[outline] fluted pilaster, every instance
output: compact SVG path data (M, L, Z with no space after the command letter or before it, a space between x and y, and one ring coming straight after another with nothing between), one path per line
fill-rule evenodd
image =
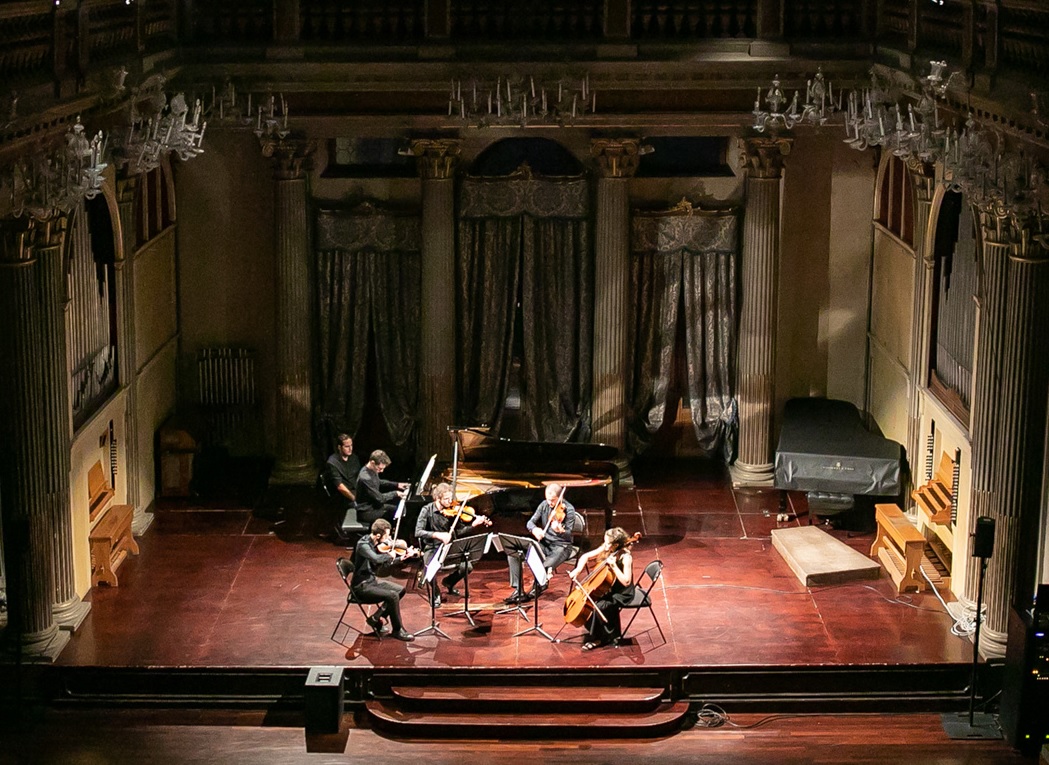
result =
M33 247L40 279L39 323L36 329L40 337L40 350L43 375L41 388L38 393L45 405L44 418L39 436L45 461L43 466L46 485L46 500L52 520L53 542L51 553L55 589L53 604L53 614L60 627L71 630L77 629L91 608L76 595L70 497L70 453L72 434L71 411L69 399L69 373L65 313L68 302L64 254L67 220L61 216L44 223L36 223Z
M41 330L46 318L43 306L44 282L32 244L36 225L23 221L9 221L0 228L0 305L4 306L6 323L0 338L0 420L0 493L3 497L3 539L9 613L6 648L30 659L54 659L69 637L57 627L52 608L57 590L53 558L56 481L54 468L59 445L47 442L49 414L56 405L42 393L50 376L48 359L41 349L49 340ZM65 513L68 520L68 468ZM68 461L68 440L64 456Z
M276 403L275 464L272 480L278 484L312 483L315 471L312 445L311 362L312 339L310 315L310 264L306 164L314 148L312 142L291 138L279 140L263 140L263 154L274 160L275 194L276 287L276 366L277 380Z
M744 138L742 160L747 169L745 214L742 253L742 299L740 323L738 372L739 432L738 457L732 469L733 482L738 485L770 485L773 478L772 449L772 428L775 397L776 335L780 249L780 197L784 160L791 148L794 139L778 136Z
M461 152L460 142L454 140L414 140L410 147L416 156L422 183L422 297L419 393L420 455L424 459L435 452L442 461L450 459L452 450L447 428L455 422L455 279L455 225L454 206L455 172Z
M593 378L593 441L606 443L624 451L626 444L626 383L628 372L627 328L629 324L630 230L628 181L636 172L640 156L638 139L600 139L591 142L591 154L597 165L596 197Z
M995 544L988 564L984 592L988 618L981 634L981 652L988 656L1004 656L1009 610L1015 602L1029 607L1032 598L1039 533L1042 472L1049 374L1043 362L1049 349L1047 333L1031 329L1045 326L1049 314L1044 303L1049 281L1049 252L1031 241L1029 231L1017 228L1001 211L981 213L985 281L981 286L981 324L973 418L973 507L969 522L970 536L975 532L977 517L986 516L995 519ZM971 559L966 573L965 600L973 605L978 591L979 566Z
M919 428L920 422L920 398L918 393L926 377L925 372L929 357L929 346L931 342L930 321L932 304L934 256L926 250L927 234L935 185L933 169L927 164L917 160L909 160L907 164L910 178L915 192L915 218L914 222L915 240L915 255L911 334L911 353L909 363L909 376L910 394L908 404L907 437L907 454L920 455L924 446Z
M135 207L139 175L118 180L117 197L121 236L121 249L115 262L115 282L117 297L118 337L118 367L121 384L127 387L129 405L125 414L125 456L126 502L134 508L132 530L135 535L142 535L152 523L153 514L146 511L141 502L139 476L142 457L138 449L139 440L136 343L135 314L135 258L137 249Z

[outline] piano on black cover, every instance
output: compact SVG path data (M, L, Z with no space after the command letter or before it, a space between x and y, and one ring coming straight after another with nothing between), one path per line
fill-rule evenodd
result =
M813 515L829 515L852 509L856 496L899 497L902 489L901 478L902 446L896 442L871 432L865 427L858 409L849 402L823 398L795 398L787 401L775 461L775 488L808 492L810 524Z
M478 512L508 514L534 510L544 497L544 487L554 481L567 488L566 499L579 509L599 509L604 512L606 529L612 525L613 505L618 478L617 448L603 444L516 441L491 435L482 427L449 427L449 433L458 445L457 494L462 498L483 495L469 502ZM450 468L443 478L450 482L453 474Z

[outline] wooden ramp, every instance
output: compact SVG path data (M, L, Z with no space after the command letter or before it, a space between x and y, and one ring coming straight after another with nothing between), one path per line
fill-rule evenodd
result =
M802 583L806 586L816 586L831 585L860 580L875 580L879 578L881 569L879 563L858 552L814 525L794 528L773 529L771 533L773 545Z

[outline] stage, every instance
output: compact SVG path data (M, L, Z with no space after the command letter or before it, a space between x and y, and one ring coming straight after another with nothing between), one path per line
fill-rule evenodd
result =
M822 588L805 588L770 543L772 529L808 523L807 512L791 494L792 520L778 523L780 494L772 490L732 490L722 466L693 462L671 469L638 471L636 488L620 490L615 505L615 523L643 537L633 550L637 571L653 558L664 561L664 575L651 594L666 641L662 640L649 613L641 610L624 646L582 652L580 628L567 627L556 644L535 633L512 637L532 624L534 611L496 614L509 592L505 560L483 559L469 580L476 627L450 612L461 608L461 599L448 599L436 615L449 640L429 633L410 643L361 635L344 627L331 639L347 590L336 574L335 560L348 552L317 536L322 526L310 491L272 488L259 508L227 507L181 501L158 506L152 527L140 540L141 554L122 565L119 586L91 591L91 613L58 660L60 694L73 698L137 697L143 692L231 699L243 677L246 697L258 700L299 689L309 667L332 664L346 668L348 702L365 701L412 677L421 685L446 683L451 676L493 685L526 676L536 684L554 675L571 684L664 686L667 699L728 702L765 709L894 703L896 709L955 709L965 700L972 643L951 633L952 621L932 593L897 596L889 578ZM562 628L562 603L569 587L563 566L540 601L539 623L551 634ZM419 589L411 589L401 605L406 627L414 633L430 624L430 607ZM866 555L873 535L830 532ZM495 530L520 531L524 518L496 518ZM590 538L600 540L603 515L588 511ZM352 606L346 619L366 630L359 612Z

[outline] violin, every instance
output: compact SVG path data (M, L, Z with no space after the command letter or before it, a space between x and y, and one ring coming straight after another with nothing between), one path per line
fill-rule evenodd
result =
M586 623L594 609L593 603L610 591L616 580L616 574L611 570L610 562L617 559L622 552L637 543L641 538L641 533L637 532L615 550L609 551L601 558L595 568L566 598L564 606L564 616L566 624L582 626Z
M473 524L477 518L481 518L482 525L491 525L491 520L484 516L479 514L476 510L465 503L461 503L457 501L448 507L441 509L441 513L448 517L455 518L465 524Z
M389 554L393 556L397 559L405 559L418 556L420 552L414 548L409 546L405 540L399 539L386 539L378 543L377 548L380 553Z

